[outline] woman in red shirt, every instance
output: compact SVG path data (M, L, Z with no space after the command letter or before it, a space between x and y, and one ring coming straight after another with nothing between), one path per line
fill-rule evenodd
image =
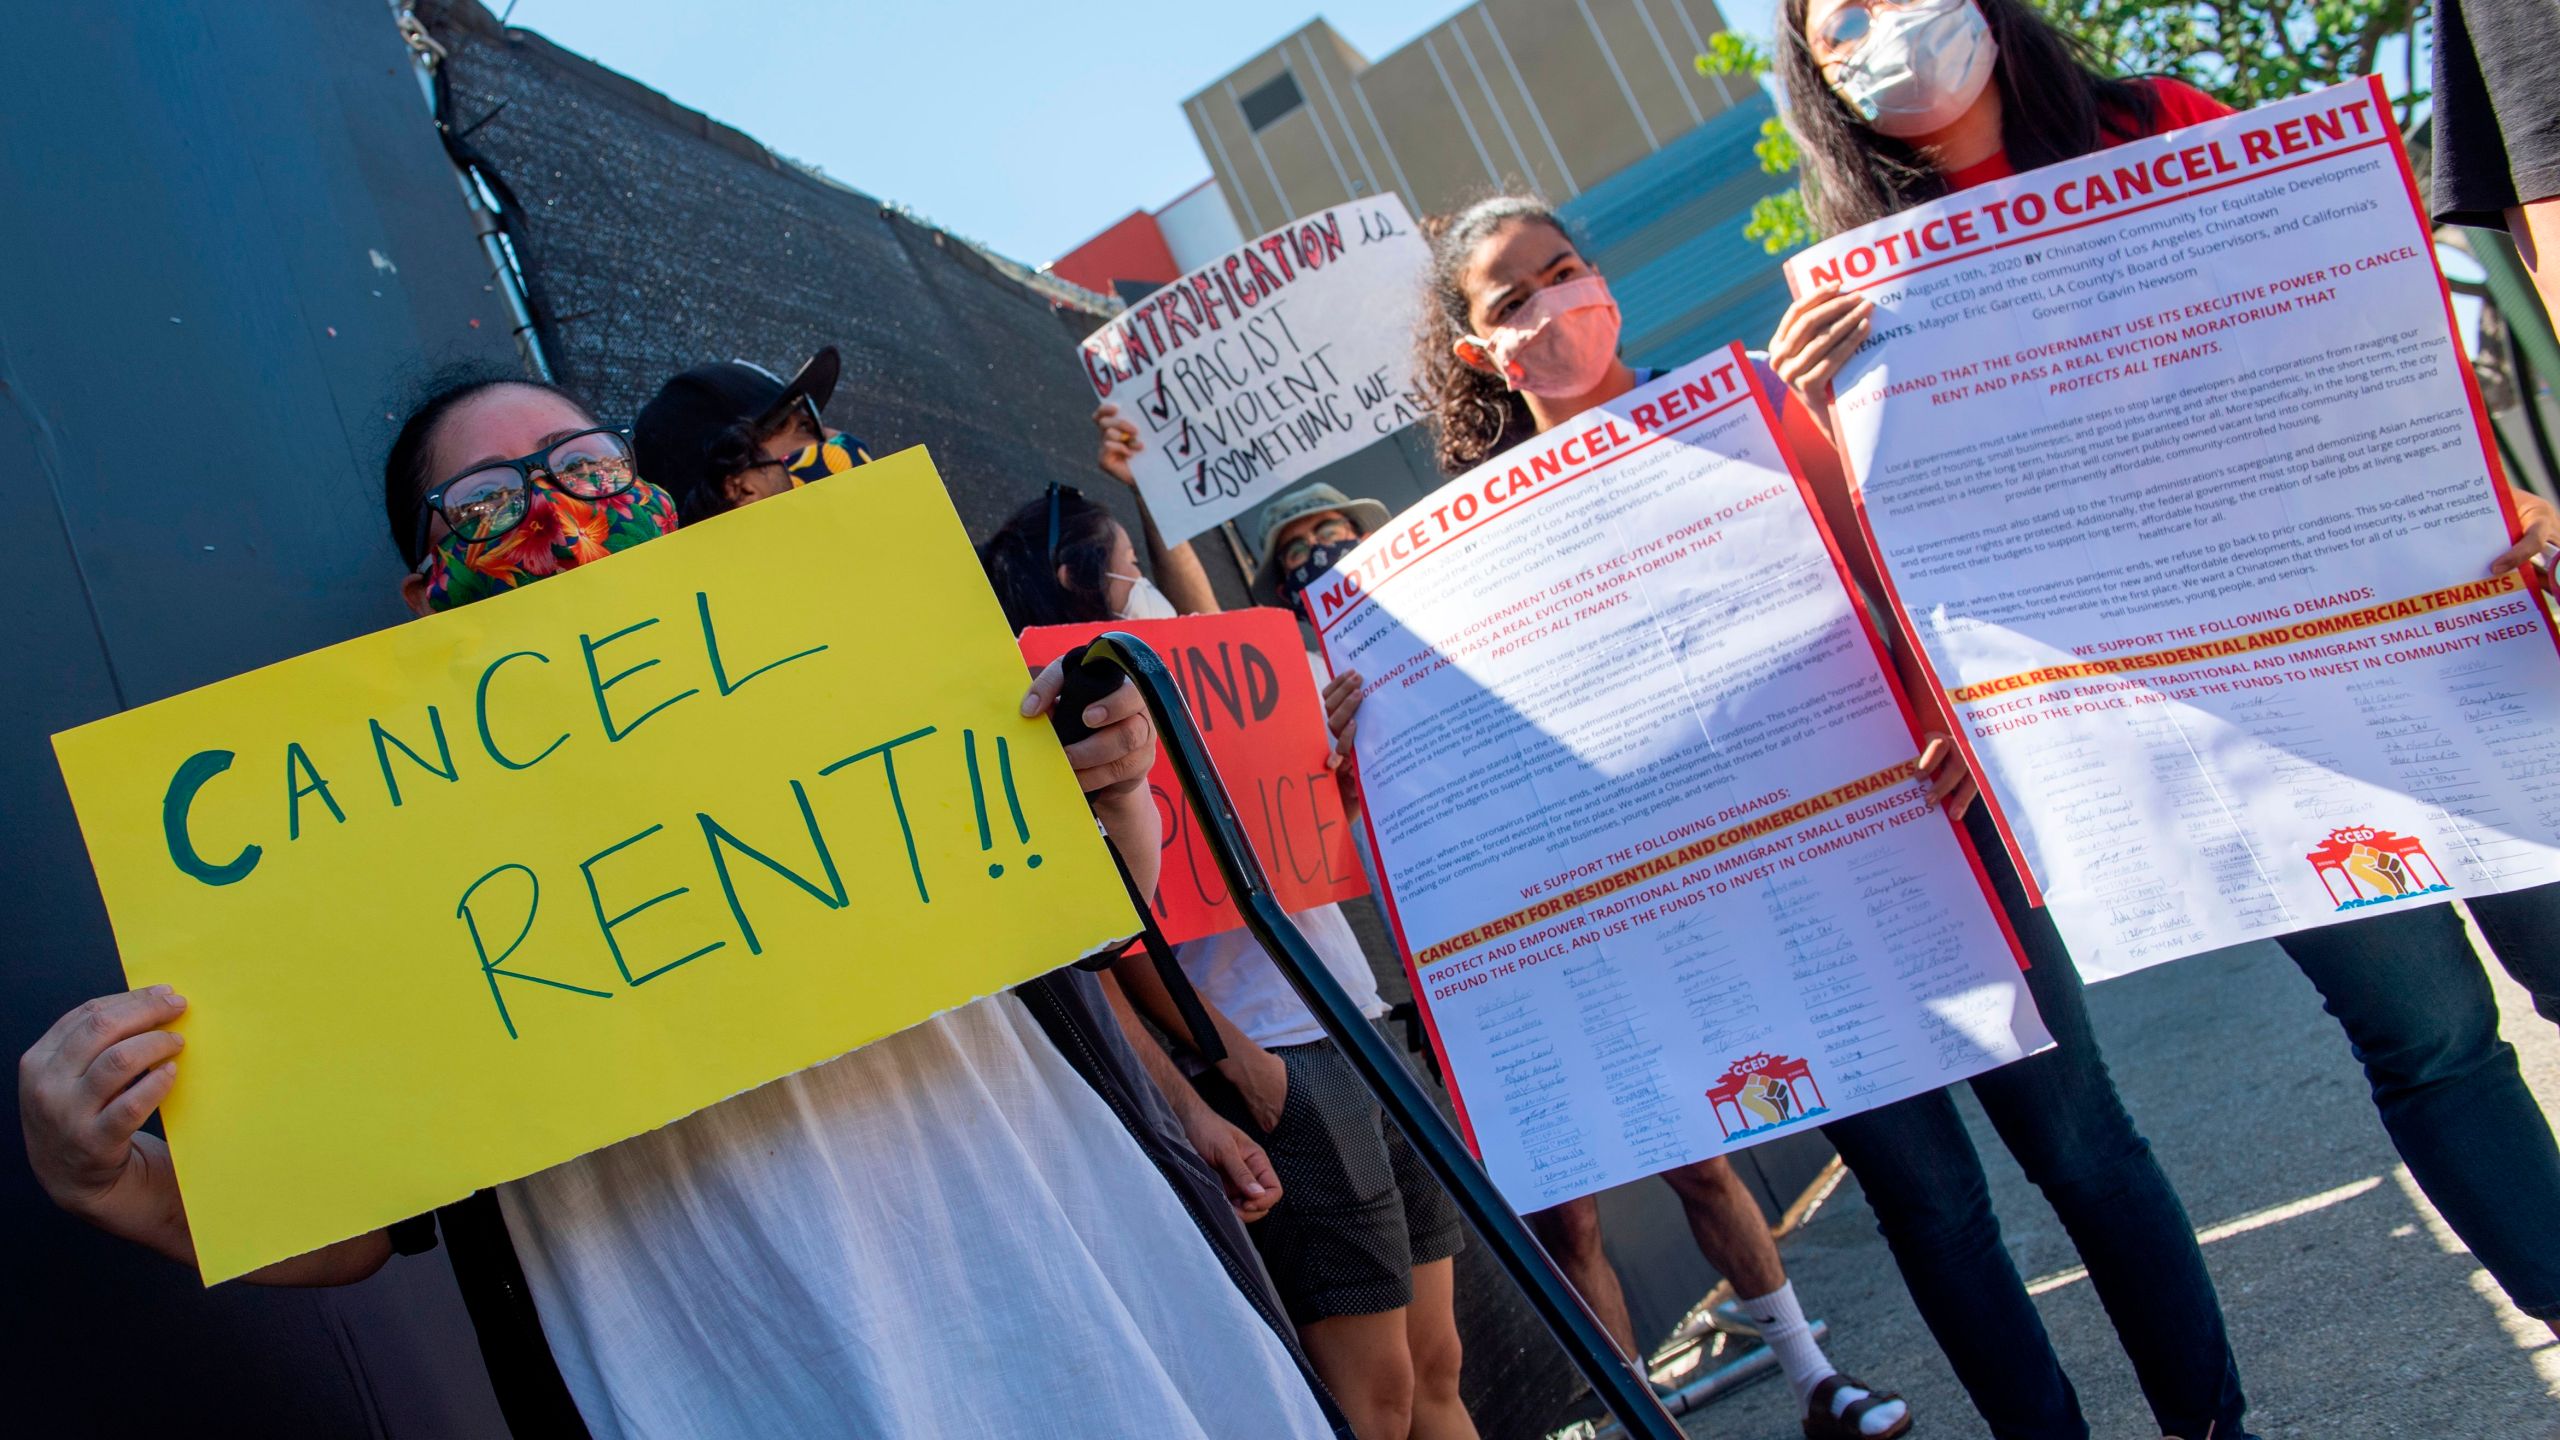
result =
M1814 220L1829 233L1856 227L1957 190L2232 112L2174 79L2108 77L2090 69L2078 47L2018 0L1785 0L1778 57ZM2450 905L2437 905L2288 935L2282 942L2347 1030L2394 1143L2425 1191L2522 1310L2548 1322L2560 1321L2560 1251L2546 1242L2560 1215L2560 1150L2503 1040L2491 991ZM1987 1207L1959 1224L1933 1206L1906 1213L1927 1187L1898 1182L1877 1211L1925 1313L1999 1435L2085 1435L2066 1386L2036 1402L2048 1418L2003 1423L1950 1332L1981 1324L1979 1312L1933 1306L1914 1258L1997 1247ZM2103 1270L2072 1206L2090 1204L2091 1170L2043 1175L2027 1165L2072 1230L2166 1432L2193 1438L2209 1414L2176 1404L2171 1372L2145 1364L2133 1292L2209 1285L2193 1247L2159 1231L2155 1259ZM1826 286L1791 305L1770 345L1771 362L1827 433L1831 380L1868 335L1872 304ZM2483 931L2546 1016L2560 1020L2560 884L2473 901ZM1836 458L1818 437L1796 435L1811 480L1860 580L1882 593ZM2518 492L2527 534L2488 568L2510 572L2560 534L2551 505ZM2010 912L2037 965L2070 963L2049 919L2013 903ZM1889 1110L1828 1127L1863 1178L1870 1129L1913 1123ZM2107 1198L2085 1224L2120 1232L2105 1248L2131 1247L2120 1196ZM1977 844L2007 893L2015 872L1977 815ZM1977 1081L1976 1086L2058 1061L2051 1052ZM2010 1309L2026 1303L2022 1294L1970 1298ZM1994 1369L2014 1392L2022 1380L2013 1360ZM2125 1124L2127 1162L2144 1148ZM2236 1434L2236 1407L2215 1434Z

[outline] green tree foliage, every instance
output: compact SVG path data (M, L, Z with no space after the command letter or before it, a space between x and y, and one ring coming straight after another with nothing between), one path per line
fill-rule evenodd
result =
M2121 74L2171 74L2241 109L2366 75L2376 69L2384 42L2395 35L2410 38L2401 55L2412 64L2419 30L2431 20L2432 0L2227 0L2223 3L2164 5L2138 0L2031 0L2055 25L2083 40L2101 64ZM1756 201L1743 232L1771 253L1784 253L1818 239L1798 188L1792 187ZM1760 79L1772 68L1766 47L1729 31L1716 34L1695 65L1704 74ZM1754 151L1763 170L1775 176L1795 173L1799 152L1781 120L1766 120ZM2424 93L2406 73L2401 105L2404 127Z
M2134 0L2037 0L2038 6L2061 27L2085 40L2101 63L2121 73L2171 74L2242 109L2373 73L2384 42L2395 35L2411 35L2433 9L2427 0L2276 0L2272 3L2157 5ZM2413 90L2403 109L2419 97Z
M1818 238L1803 202L1801 188L1794 186L1756 200L1743 230L1746 237L1760 242L1772 254L1794 250ZM1713 76L1736 76L1756 81L1771 69L1773 59L1762 45L1731 31L1721 31L1711 37L1708 52L1695 58L1699 72ZM1795 140L1780 118L1765 119L1754 152L1764 173L1790 175L1797 170L1799 154Z

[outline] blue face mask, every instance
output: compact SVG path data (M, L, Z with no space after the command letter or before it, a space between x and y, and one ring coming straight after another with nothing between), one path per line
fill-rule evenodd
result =
M1338 541L1319 543L1311 546L1305 559L1285 572L1279 587L1280 597L1294 607L1304 592L1326 573L1355 551L1362 542L1360 538L1354 537Z

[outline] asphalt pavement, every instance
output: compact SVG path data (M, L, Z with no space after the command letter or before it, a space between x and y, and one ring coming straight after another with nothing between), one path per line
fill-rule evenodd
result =
M2121 1092L2184 1197L2223 1301L2258 1435L2354 1440L2418 1437L2560 1437L2560 1341L2514 1309L2419 1193L2388 1142L2340 1031L2304 978L2273 945L2260 944L2189 959L2097 986L2090 1007ZM1786 1263L1809 1313L1829 1320L1834 1362L1872 1383L1900 1390L1915 1406L1915 1438L1987 1435L1912 1307L1854 1178L1786 1243ZM1991 1176L2006 1241L2028 1281L2097 1437L2156 1437L2158 1432L2067 1236L1967 1096L1962 1104ZM1801 1436L1790 1391L1772 1378L1685 1419L1689 1436L1747 1440ZM2536 1016L2523 992L2492 966L2504 1027L2546 1112L2560 1117L2560 1031Z

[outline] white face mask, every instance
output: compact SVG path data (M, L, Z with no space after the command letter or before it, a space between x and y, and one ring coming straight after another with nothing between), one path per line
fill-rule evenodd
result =
M1998 51L1986 21L1972 0L1915 0L1907 5L1877 4L1868 11L1867 34L1828 77L1837 95L1877 133L1905 139L1931 134L1954 122L1974 103L1992 79Z
M1105 572L1106 578L1124 580L1131 583L1127 599L1118 612L1118 618L1132 620L1176 619L1180 612L1149 580L1142 576Z

